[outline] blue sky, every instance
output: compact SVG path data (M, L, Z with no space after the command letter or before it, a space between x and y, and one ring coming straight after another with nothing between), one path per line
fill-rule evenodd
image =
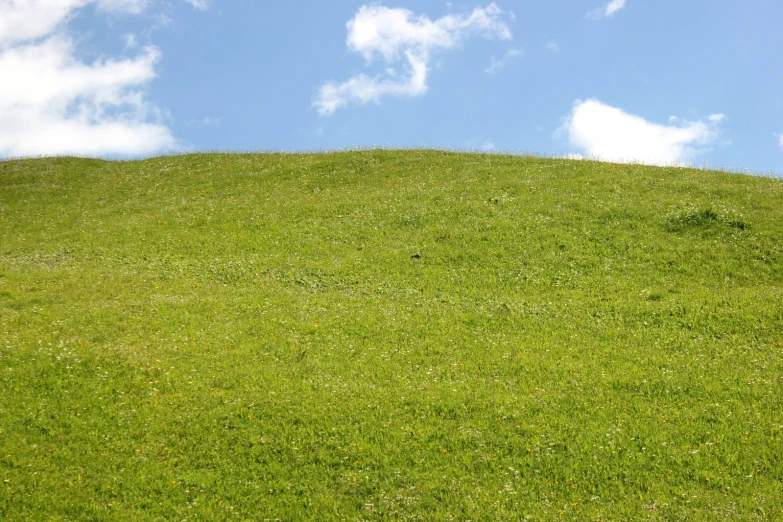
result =
M222 0L0 0L0 157L60 154L129 157L198 150L311 150L374 146L469 148L664 164L689 164L783 174L783 4L778 0L733 1L723 0L607 0L462 2L424 1L369 2L344 0L279 2Z

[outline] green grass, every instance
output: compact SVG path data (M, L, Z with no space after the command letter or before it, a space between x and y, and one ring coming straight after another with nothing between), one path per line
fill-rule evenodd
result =
M19 520L770 520L783 518L783 188L780 180L710 171L431 151L368 151L327 154L193 155L124 162L75 159L0 161L0 517Z

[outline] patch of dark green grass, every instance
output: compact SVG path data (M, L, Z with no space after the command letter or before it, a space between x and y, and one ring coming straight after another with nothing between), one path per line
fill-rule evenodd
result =
M783 184L778 180L708 171L432 151L369 151L314 155L195 155L117 162L57 158L0 162L0 518L17 520L769 520L783 518L783 351Z
M714 229L724 227L732 228L744 231L750 228L750 225L744 221L739 219L729 219L722 217L711 207L699 210L683 213L668 220L667 227L668 231L673 232L684 232L694 230L703 231L709 229Z

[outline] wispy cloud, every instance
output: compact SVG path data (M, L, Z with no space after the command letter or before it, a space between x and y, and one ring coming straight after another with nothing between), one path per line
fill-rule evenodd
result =
M714 114L701 121L688 121L677 124L664 125L650 122L638 116L629 114L618 108L612 107L594 99L583 101L579 100L574 103L572 111L559 131L566 133L571 144L590 157L606 161L621 162L636 162L654 165L676 165L687 164L719 137L718 126L725 116L721 114Z
M779 145L783 150L783 134L782 132L779 136Z
M548 41L546 45L546 49L551 52L556 52L560 49L558 44L554 41Z
M40 38L50 34L76 10L93 3L100 9L106 11L123 11L131 13L140 13L146 5L147 0L0 0L0 49L11 45Z
M138 39L136 35L132 33L129 33L124 36L125 48L127 50L136 48L138 45Z
M593 19L599 19L613 16L617 12L625 7L626 0L612 0L608 2L608 3L589 12L587 16Z
M183 0L195 8L203 11L207 9L209 4L207 0Z
M189 127L205 127L209 126L218 125L222 122L220 118L203 117L205 118L199 119L192 118L185 121L184 124Z
M164 122L163 111L147 100L146 85L156 77L155 68L161 57L160 49L151 45L143 46L133 57L103 58L87 64L78 58L75 43L78 38L66 30L65 23L90 3L103 11L139 14L147 7L148 0L0 0L0 77L13 80L0 82L0 157L38 155L72 154L105 155L109 154L128 155L146 154L175 147L177 142ZM139 45L135 35L125 35L126 50L134 49Z
M468 140L464 142L464 147L470 150L479 150L488 152L498 150L496 144L490 139L480 137L476 137Z
M394 67L374 76L358 74L341 83L327 81L319 87L313 105L321 115L329 115L352 102L363 104L370 102L379 102L385 96L405 97L420 96L427 92L427 81L432 53L438 50L452 49L470 36L476 35L488 38L511 39L511 31L503 20L504 13L494 2L484 8L476 8L469 14L444 16L434 21L423 15L415 15L412 11L401 8L389 8L379 5L363 5L348 23L347 48L363 56L369 65L379 58L388 64L402 62L404 71L399 75Z
M491 74L496 72L500 69L506 66L509 61L513 58L524 54L523 51L515 49L511 49L499 60L492 56L490 66L484 72Z

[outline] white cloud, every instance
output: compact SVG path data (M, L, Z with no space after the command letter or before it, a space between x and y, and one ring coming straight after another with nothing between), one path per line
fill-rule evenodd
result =
M136 48L138 45L138 39L136 35L132 33L129 33L124 36L125 48L127 50Z
M147 6L147 0L0 0L0 48L19 42L27 41L42 37L51 33L75 11L89 4L95 4L101 9L107 11L123 11L133 13L139 13Z
M499 61L492 55L490 66L484 72L491 74L497 72L500 68L505 67L510 60L516 56L520 56L524 54L522 50L510 49Z
M147 0L0 0L0 79L0 147L0 157L69 154L92 155L132 155L147 154L176 147L176 141L168 127L162 123L162 111L146 100L145 85L156 77L155 68L162 53L154 46L143 47L135 57L101 58L89 64L79 60L73 39L63 25L88 4L94 4L101 10L139 13L147 6ZM139 44L134 35L126 35L125 42L129 50Z
M559 45L554 41L550 41L546 43L546 48L548 51L555 52L559 51Z
M587 156L605 161L620 162L636 162L655 165L679 165L688 163L707 146L718 138L718 125L725 116L721 114L714 114L702 121L684 122L678 125L665 125L649 122L642 118L625 112L594 99L583 101L579 100L574 103L572 111L559 131L567 133L570 143L584 152Z
M205 117L199 120L195 119L190 119L185 121L185 125L189 127L195 126L199 127L203 127L217 125L221 124L221 120L222 119L218 118Z
M183 0L188 3L195 8L203 11L207 9L208 8L208 4L207 0Z
M610 16L621 9L625 7L626 0L612 0L606 5L605 12L605 16Z
M446 15L434 21L403 8L389 8L379 5L362 6L353 18L347 23L348 35L346 44L349 49L363 56L369 65L378 58L389 64L403 61L405 72L401 75L394 69L389 73L372 76L358 74L341 83L329 81L320 86L313 105L321 115L328 115L352 102L362 103L377 102L384 96L408 97L422 95L427 91L427 78L431 55L434 51L454 48L469 36L478 35L487 38L511 39L511 31L502 20L503 12L493 3L484 8L477 8L467 15Z
M779 136L779 145L783 150L783 134L782 132Z
M616 12L624 8L627 0L611 0L605 5L595 9L588 14L588 18L599 19L613 16Z
M0 48L22 41L38 38L50 33L74 10L86 4L86 0L1 0L0 5Z

